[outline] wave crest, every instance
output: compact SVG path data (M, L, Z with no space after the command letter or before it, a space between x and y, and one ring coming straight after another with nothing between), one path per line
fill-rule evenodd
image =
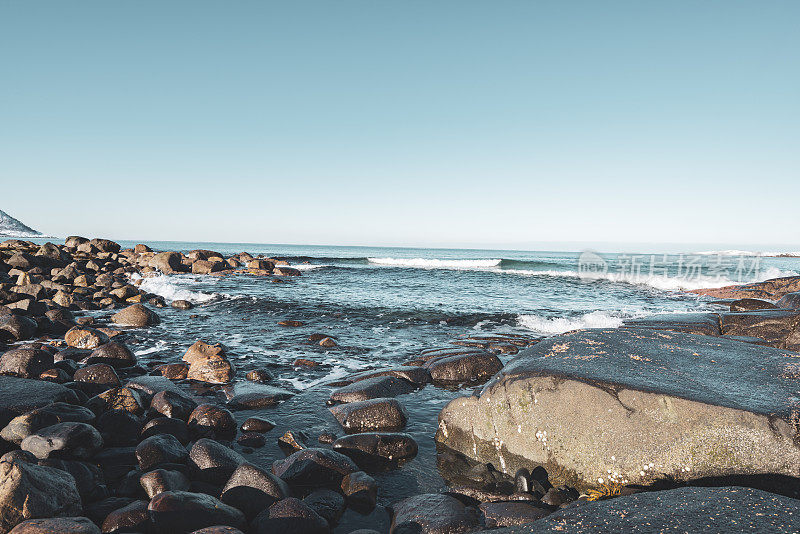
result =
M385 258L368 258L369 263L385 266L404 267L431 269L487 269L499 266L503 259L475 259L453 260L414 258L397 258L387 257Z

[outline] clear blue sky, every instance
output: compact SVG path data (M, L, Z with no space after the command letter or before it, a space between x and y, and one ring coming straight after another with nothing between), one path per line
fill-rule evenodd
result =
M58 235L77 233L120 238L342 244L517 246L546 241L800 244L800 1L374 1L139 1L135 2L3 0L0 9L0 208L41 231Z

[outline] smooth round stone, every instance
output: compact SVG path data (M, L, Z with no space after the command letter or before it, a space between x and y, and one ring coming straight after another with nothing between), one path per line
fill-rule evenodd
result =
M393 531L400 532L422 532L457 533L468 532L477 529L479 523L478 514L474 509L468 508L458 500L448 495L438 494L421 494L404 499L393 505Z
M272 534L278 532L291 532L295 534L326 534L331 531L327 521L300 500L290 497L277 502L259 514L251 524L251 530L253 534Z
M353 402L330 407L329 410L347 432L353 433L360 432L385 430L389 431L402 429L406 424L408 416L403 406L396 399L388 398L379 398L370 400Z
M308 494L303 500L304 503L326 520L330 524L336 524L344 512L346 507L346 502L344 497L340 492L325 488L319 488Z
M147 438L141 442L136 448L136 456L141 470L146 472L151 470L162 464L173 463L185 463L189 456L187 450L174 436L167 434L159 434Z
M178 471L173 471L161 469L156 469L143 474L140 478L140 483L145 492L151 500L155 496L165 491L187 491L190 487L190 481L184 474Z
M98 418L95 425L101 433L105 445L113 447L128 446L134 446L139 442L142 429L142 422L138 417L131 413L124 410L114 410L104 413Z
M284 459L273 462L273 472L293 487L304 488L316 488L320 487L339 488L343 477L348 474L359 470L356 464L348 457L329 449L307 448L296 452Z
M59 518L39 519L33 519L25 521L19 524L12 529L8 534L100 534L101 532L99 528L87 518L83 517L63 517Z
M39 459L52 458L89 458L102 448L103 442L101 435L94 427L86 423L70 422L63 422L41 429L22 440L20 447L24 450L31 452Z
M0 374L4 375L15 376L21 378L37 378L45 371L53 367L54 362L53 355L46 351L35 348L18 348L7 351L0 358Z
M274 475L252 464L244 463L236 468L222 490L220 500L244 512L249 520L275 502L286 497L290 494L290 490L286 482Z
M260 433L251 432L242 434L237 438L237 442L241 447L259 448L263 447L266 443L266 438Z
M186 421L198 405L195 401L180 393L165 390L157 393L153 396L150 405L151 409L167 417L179 419Z
M137 500L111 512L107 515L102 524L102 531L104 534L109 533L148 532L150 529L150 519L147 502L141 500Z
M349 505L354 509L367 513L375 507L377 500L378 487L376 482L373 478L362 471L359 471L349 474L344 477L341 484L341 489L346 498Z
M225 446L218 442L207 438L200 438L192 447L189 456L197 471L200 480L217 485L224 485L236 469L246 461L242 455L230 448Z
M19 445L24 438L43 428L62 422L74 422L91 423L95 418L94 412L84 407L62 402L57 402L28 412L13 419L0 432L0 437L5 440Z
M237 425L233 414L228 410L212 404L201 404L190 415L188 422L192 434L199 437L215 437L221 439L233 439L237 431Z
M141 438L144 439L157 434L168 434L173 436L184 445L188 444L190 440L188 424L184 421L179 419L164 417L157 417L147 422L142 429Z
M275 423L266 419L261 418L257 417L251 417L246 420L241 426L241 430L244 432L254 432L265 433L270 431L275 427Z
M151 500L148 507L151 519L157 531L173 533L186 533L203 528L220 525L230 526L240 529L244 528L246 521L243 513L207 494L178 491L167 491L158 495Z

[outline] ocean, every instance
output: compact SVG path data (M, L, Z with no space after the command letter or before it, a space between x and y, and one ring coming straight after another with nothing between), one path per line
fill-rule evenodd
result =
M246 276L161 275L143 279L141 288L170 300L185 299L197 305L190 311L160 308L161 325L129 332L126 341L142 363L176 362L194 341L220 342L229 347L241 381L251 369L267 369L275 378L275 384L297 393L293 398L276 407L244 412L240 416L261 415L278 424L268 437L268 445L252 454L265 463L284 456L275 439L288 430L304 430L312 444L323 431L344 434L324 403L333 389L325 384L358 371L401 364L427 349L451 346L452 341L472 335L521 334L535 337L552 335L579 328L618 327L626 319L661 313L679 313L725 309L708 298L684 291L798 274L800 258L763 257L737 251L665 255L573 252L274 245L174 242L147 242L154 250L212 249L227 256L243 251L287 260L302 272L302 276L281 278L286 283L273 283L270 277ZM423 391L401 397L409 413L408 431L420 445L419 456L400 469L376 475L381 491L379 502L383 506L417 493L443 491L451 477L433 441L439 411L450 399L471 391L453 391L428 385ZM357 527L388 528L388 513L380 506L367 517L345 515L335 532ZM327 349L306 339L315 332L335 337L338 346ZM223 397L218 389L196 387L196 394ZM282 320L301 320L303 327L291 328L277 326ZM291 365L300 358L319 364L314 367ZM120 241L122 247L132 247L136 242ZM500 355L505 363L514 355ZM89 312L102 317L109 312Z

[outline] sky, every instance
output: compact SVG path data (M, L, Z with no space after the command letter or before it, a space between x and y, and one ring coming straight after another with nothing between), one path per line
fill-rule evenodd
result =
M776 246L798 251L800 231L800 1L415 1L139 1L135 2L0 0L0 209L44 233L132 239L315 244L524 248L534 243L669 243Z

